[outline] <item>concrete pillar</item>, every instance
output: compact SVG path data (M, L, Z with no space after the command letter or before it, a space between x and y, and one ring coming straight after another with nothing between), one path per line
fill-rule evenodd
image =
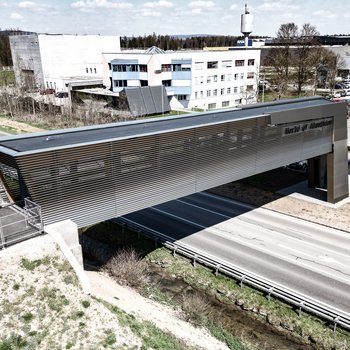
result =
M339 141L335 141L333 146L334 148L333 153L327 154L327 202L335 203L349 196L348 173L348 158L347 141L348 140L344 139Z

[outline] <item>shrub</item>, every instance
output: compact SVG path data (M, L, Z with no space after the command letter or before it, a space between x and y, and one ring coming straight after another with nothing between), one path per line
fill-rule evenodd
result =
M191 294L186 294L183 296L182 305L183 316L185 320L193 323L194 324L199 325L203 324L207 320L209 316L211 311L209 302L203 296L198 293Z
M122 249L116 253L110 261L105 264L104 269L114 278L120 283L126 285L133 287L140 287L146 283L147 279L147 263L141 259L139 255L135 250L131 249Z

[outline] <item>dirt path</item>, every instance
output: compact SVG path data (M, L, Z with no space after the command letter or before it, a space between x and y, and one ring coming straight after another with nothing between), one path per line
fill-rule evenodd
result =
M100 272L92 271L86 271L91 283L92 294L97 297L102 299L114 305L128 313L133 314L138 318L153 322L156 326L164 331L172 333L176 337L183 340L190 346L200 347L204 349L213 350L226 350L228 347L214 338L205 330L201 328L196 328L190 324L180 319L176 311L168 307L143 297L132 289L117 284L114 280Z
M19 122L6 118L0 117L0 125L6 127L12 128L16 130L17 133L31 133L43 131L45 130L40 128L29 125L25 123Z

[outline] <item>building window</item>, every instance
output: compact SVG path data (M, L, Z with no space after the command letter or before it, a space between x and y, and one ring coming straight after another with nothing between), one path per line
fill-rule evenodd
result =
M238 87L234 87L234 93L238 93Z
M162 85L168 87L172 86L171 83L173 81L169 80L162 80Z
M195 92L195 99L199 98L198 97L198 92Z
M114 87L127 87L127 80L114 80Z
M229 88L231 87L227 88L227 94L231 94L231 88Z
M240 73L240 79L243 80L244 78L244 73Z
M228 74L227 77L227 81L231 81L232 79L232 74Z
M209 76L207 78L207 83L211 83L211 78L213 77Z
M202 75L200 78L200 84L203 84L204 80L204 78Z
M203 91L200 91L200 97L203 98L204 96L204 95Z
M240 93L243 93L244 91L244 86L240 86Z
M222 107L229 107L229 101L223 101L222 103Z
M254 72L248 72L247 75L247 79L253 79L254 77Z
M139 71L142 72L147 72L147 65L139 65Z
M213 82L217 82L217 75L214 75L213 78Z
M203 70L204 67L204 63L202 62L195 62L195 70Z
M97 74L97 70L98 69L94 68L94 73Z
M108 63L109 69L110 71L112 68L112 67L111 63Z
M215 109L216 107L216 103L212 103L208 104L208 109Z
M172 66L172 70L175 71L181 71L181 64L173 64Z
M90 69L90 73L92 73L93 72L91 67Z
M214 89L213 92L213 96L217 96L217 94L218 90L216 89Z
M214 69L218 68L218 61L210 61L208 62L207 63L207 68L210 69Z
M221 81L225 81L225 75L221 75Z
M253 89L253 85L247 85L247 91L251 91L249 92L253 91L254 87Z
M236 99L235 102L236 105L238 105L242 103L242 99Z
M235 73L234 76L234 80L238 80L238 73Z
M244 60L235 60L235 66L237 67L244 66Z
M89 73L89 70L86 66L86 73Z
M222 68L228 68L232 67L232 60L224 60L226 61L222 61Z
M179 95L176 95L176 96L179 101L184 100L188 100L188 96L183 94Z
M118 64L120 65L113 65L113 71L118 72L137 72L138 70L138 65L134 64L126 64L122 65Z
M207 90L207 97L210 97L211 95L211 90Z
M148 80L140 80L140 85L141 87L146 86L148 86Z
M255 62L255 60L253 59L248 59L248 66L254 66Z
M221 95L224 95L225 91L225 89L223 88L221 88Z
M162 64L161 68L162 72L170 72L171 70L171 65L169 64Z

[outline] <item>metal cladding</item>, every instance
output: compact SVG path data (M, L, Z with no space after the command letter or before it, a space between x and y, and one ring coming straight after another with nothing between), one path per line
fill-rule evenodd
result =
M239 110L228 110L212 113L204 113L131 122L66 130L8 138L0 141L0 159L5 162L7 158L15 159L27 190L33 201L41 205L45 225L71 218L80 227L123 215L141 209L295 162L333 152L334 127L336 119L346 120L345 109L321 98L311 98L257 105ZM347 175L338 181L336 193L340 197L348 194ZM341 149L340 157L335 157L338 166L347 168L347 162ZM3 152L7 157L1 157Z
M126 88L125 92L128 102L130 111L132 115L137 117L142 116L148 115L165 113L170 111L170 107L169 102L167 97L167 93L164 86L148 86L144 87Z

